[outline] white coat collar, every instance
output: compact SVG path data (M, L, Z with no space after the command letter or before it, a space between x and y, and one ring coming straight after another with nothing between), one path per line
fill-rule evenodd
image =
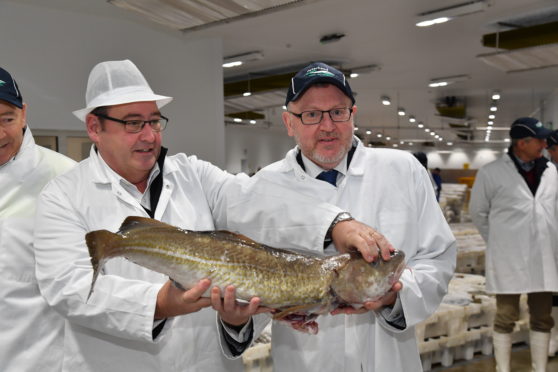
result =
M297 145L286 154L285 161L280 164L276 170L282 173L293 172L296 179L299 180L303 180L308 176L307 174L298 163L296 158L300 149ZM347 175L360 176L364 174L364 165L363 159L365 148L360 140L354 136L353 141L357 146L349 167L347 171Z
M111 171L95 149L94 143L91 147L89 160L91 164L92 176L92 181L95 183L107 184L111 183L111 178L108 172ZM174 162L170 161L168 156L166 157L163 172L163 177L177 170L177 166Z
M35 167L38 165L39 159L36 153L35 148L36 145L29 126L27 126L23 137L22 144L17 154L2 166L0 166L0 171L3 172L10 173L10 178L14 181L19 183L22 180L31 172L35 171Z

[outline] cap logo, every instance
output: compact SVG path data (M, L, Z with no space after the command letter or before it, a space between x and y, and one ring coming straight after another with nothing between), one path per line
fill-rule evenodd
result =
M6 82L2 80L0 80L0 87L6 84Z
M315 67L313 68L308 70L305 74L306 77L319 76L323 76L332 77L336 76L333 73L329 72L327 68L319 67Z
M542 127L543 125L540 121L538 122L534 125L538 128Z

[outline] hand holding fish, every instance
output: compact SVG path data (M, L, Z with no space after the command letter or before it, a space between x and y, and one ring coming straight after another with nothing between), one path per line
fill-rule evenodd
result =
M386 261L390 259L391 255L395 250L389 241L381 234L369 226L355 220L348 220L336 224L332 231L332 238L337 250L341 253L347 253L353 250L359 251L364 259L368 262L373 262L380 255Z
M259 297L252 297L248 303L239 303L236 299L236 295L235 286L230 285L225 288L223 296L219 287L213 287L211 291L211 306L218 312L221 319L226 323L233 326L241 326L247 323L253 315L265 312L271 312L272 308L262 307L260 305L261 301Z
M402 288L402 284L399 280L392 285L391 290L377 300L365 302L362 307L356 308L349 306L338 307L331 312L331 315L344 314L359 314L367 312L373 310L373 311L378 310L386 306L392 306L395 302L397 298L397 294Z
M209 298L203 297L204 292L209 289L211 282L209 279L201 279L195 286L188 290L183 290L178 288L169 280L161 288L158 293L155 313L154 317L156 320L186 314L193 313L211 305Z

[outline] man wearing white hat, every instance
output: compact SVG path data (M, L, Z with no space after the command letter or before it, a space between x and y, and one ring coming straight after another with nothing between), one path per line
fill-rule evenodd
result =
M38 227L35 236L36 271L42 295L65 317L64 371L242 371L241 360L228 360L219 347L220 334L231 344L242 351L258 331L249 318L260 311L256 297L245 308L234 304L234 291L227 290L224 301L201 297L210 285L209 280L202 280L192 289L183 291L173 286L167 277L123 260L110 260L97 281L93 295L86 301L91 283L92 270L84 239L86 232L102 229L117 231L124 218L130 215L148 216L190 230L211 230L217 227L240 231L247 224L256 229L265 229L267 216L273 220L276 228L269 230L268 244L279 245L286 238L301 246L322 244L331 222L341 212L339 208L322 203L315 203L288 190L268 191L268 185L255 185L245 176L234 177L206 162L181 154L166 156L166 149L161 147L161 133L169 120L159 111L172 98L154 94L142 74L130 60L98 63L90 73L86 96L87 107L73 113L86 123L88 134L94 143L89 158L81 162L72 172L51 182L41 194L36 221ZM379 248L386 253L390 243L376 241L369 236L371 229L354 221L335 224L334 237L345 235L341 246L353 246L373 260ZM302 206L296 215L288 215L279 207L287 199ZM246 208L241 222L227 221L227 213L234 208ZM220 312L218 324L211 306ZM253 198L249 204L238 203L243 199ZM235 206L228 203L233 197Z

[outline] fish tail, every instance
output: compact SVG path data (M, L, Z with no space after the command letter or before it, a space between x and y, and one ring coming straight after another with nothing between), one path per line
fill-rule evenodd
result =
M87 299L88 300L93 292L94 286L98 276L104 264L108 259L119 255L122 250L119 247L117 243L123 238L119 235L106 230L99 230L87 233L85 237L88 248L93 269L93 275L91 287Z

